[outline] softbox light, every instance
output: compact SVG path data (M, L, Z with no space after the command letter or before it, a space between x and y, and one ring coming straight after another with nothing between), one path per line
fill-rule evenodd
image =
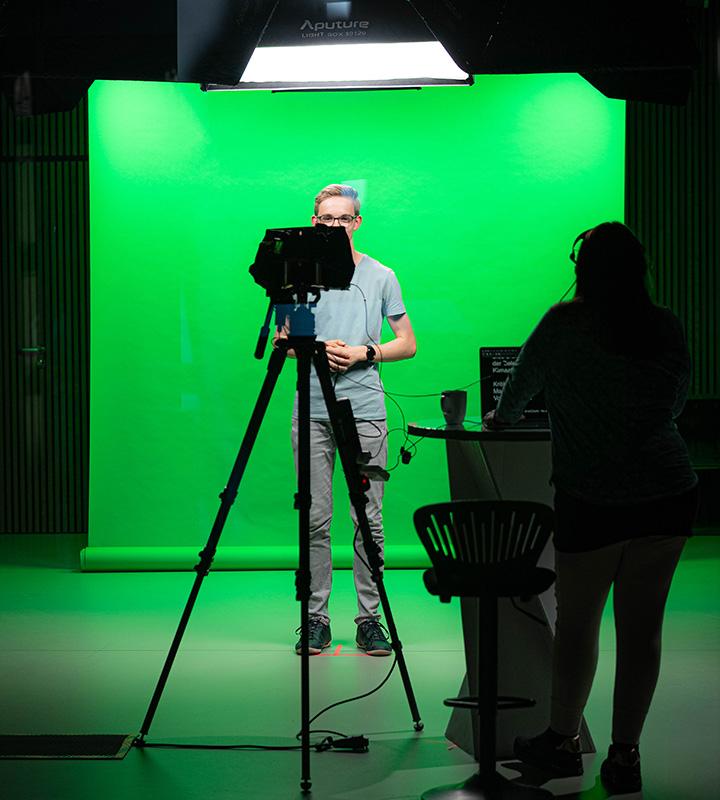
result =
M260 40L238 82L234 84L207 83L202 87L207 90L269 89L274 90L379 88L404 88L438 85L470 85L473 77L459 67L406 0L385 0L379 3L368 0L319 1L315 0L282 0L277 5Z

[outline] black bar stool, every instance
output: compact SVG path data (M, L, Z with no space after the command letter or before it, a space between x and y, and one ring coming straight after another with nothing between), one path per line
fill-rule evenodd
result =
M463 783L430 789L422 795L422 800L542 800L554 797L546 790L514 783L498 773L496 767L496 718L498 710L529 707L536 703L530 699L497 695L497 643L498 597L528 598L541 593L551 586L555 578L554 571L537 566L537 561L553 530L554 516L552 509L542 504L522 501L467 501L447 502L420 507L414 514L414 524L433 566L424 572L423 578L427 590L444 602L450 602L451 597L469 597L479 599L478 664L478 680L477 695L446 699L445 706L477 709L479 737L478 771Z

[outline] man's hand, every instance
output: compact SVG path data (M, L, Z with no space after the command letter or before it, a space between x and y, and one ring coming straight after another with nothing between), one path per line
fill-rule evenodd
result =
M347 345L343 340L330 340L325 342L326 352L329 366L331 371L341 373L347 372L356 363L366 360L367 348L363 345L353 346Z

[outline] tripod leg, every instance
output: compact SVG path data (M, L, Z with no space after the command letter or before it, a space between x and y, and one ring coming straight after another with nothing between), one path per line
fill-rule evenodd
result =
M286 358L286 348L282 346L273 352L268 363L267 372L226 487L220 495L221 503L205 547L199 554L200 560L194 568L196 576L190 593L143 722L140 732L134 743L137 747L142 745L151 725L199 592L203 580L209 571L217 549L217 545L246 467L269 402Z
M359 470L358 459L360 452L359 440L354 419L351 414L343 415L334 393L329 370L322 343L318 343L313 358L339 452L351 502L355 511L369 568L378 593L402 679L415 730L420 731L424 726L421 720L399 636L385 588L382 572L382 561L378 545L372 537L365 507L367 503L362 476Z
M361 525L361 533L365 550L372 575L377 587L381 605L390 635L392 646L396 656L398 665L414 725L414 730L419 731L424 728L414 694L401 643L390 605L382 575L380 557L377 546L371 535L366 515L362 506L362 513L365 517L366 533ZM356 514L358 510L356 506Z
M295 348L297 357L298 423L298 492L296 498L296 507L299 512L299 566L296 579L297 598L300 602L301 636L301 787L303 792L309 792L311 787L310 768L310 751L309 646L308 623L311 575L309 549L311 493L310 478L310 375L313 340L309 344Z

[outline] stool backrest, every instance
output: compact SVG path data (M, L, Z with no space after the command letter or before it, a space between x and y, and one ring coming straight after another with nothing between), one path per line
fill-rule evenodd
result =
M528 567L535 565L553 530L555 512L546 505L523 501L494 501L464 500L427 505L420 508L414 513L414 523L418 534L436 570L440 573L449 569L456 570L465 566L470 568L498 566L509 562Z

